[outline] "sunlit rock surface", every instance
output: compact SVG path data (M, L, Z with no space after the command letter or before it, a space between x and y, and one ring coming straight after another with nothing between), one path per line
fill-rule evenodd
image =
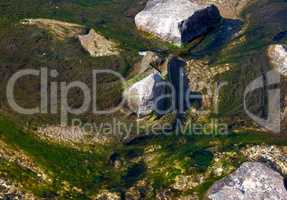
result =
M277 172L268 167L261 163L257 162L246 162L237 170L234 173L220 181L216 182L210 190L208 196L209 199L214 200L256 200L263 199L282 200L286 200L287 196L287 191L284 185L284 178Z
M275 44L277 45L271 45L268 49L268 54L270 61L274 68L276 70L281 74L285 76L287 76L287 50L286 46L282 45L281 45Z
M160 83L164 83L159 72L154 71L154 72L143 79L137 82L130 87L126 90L124 95L128 102L128 105L131 110L139 116L137 117L142 117L147 115L151 113L156 109L154 108L160 108L160 105L156 105L156 101L158 97L159 97L165 93L164 86Z
M33 26L35 26L39 28L47 31L55 37L60 40L63 40L67 38L77 38L78 36L79 35L84 33L85 29L85 27L81 25L73 23L62 21L50 19L40 18L36 18L38 19L25 19L21 21L21 24Z
M121 199L119 194L117 193L113 193L106 190L102 190L104 191L100 191L100 193L94 198L92 199L99 200L119 200Z
M217 7L213 5L201 4L196 3L190 0L149 0L144 10L137 14L135 18L135 22L138 29L147 32L154 34L160 38L167 41L180 45L187 43L200 36L207 33L211 29L217 26L221 18L219 11Z
M7 200L11 200L15 199L15 200L19 199L23 199L36 200L37 198L31 193L24 191L25 190L18 185L14 183L13 183L9 180L2 178L0 178L0 199Z
M117 55L119 54L119 52L116 47L117 45L113 42L106 39L106 38L99 34L93 29L91 29L87 35L79 35L79 39L82 46L91 56L96 57L108 56Z
M287 148L285 147L281 147L273 145L258 145L254 146L248 146L242 150L242 153L248 160L253 161L259 161L263 162L268 166L269 166L274 169L275 169L283 175L287 175Z

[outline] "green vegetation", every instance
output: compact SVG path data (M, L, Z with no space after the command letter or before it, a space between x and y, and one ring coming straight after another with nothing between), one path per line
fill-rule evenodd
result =
M42 183L35 173L23 168L15 163L0 159L0 176L4 175L14 181L22 184L25 189L43 198L51 198L56 196L62 199L89 199L101 189L108 189L109 191L123 193L140 180L145 179L152 185L153 189L150 199L154 199L155 193L172 185L178 175L205 173L213 164L215 154L219 152L235 152L249 144L273 144L287 146L287 139L260 133L234 133L224 136L194 136L185 134L181 135L159 136L141 138L128 144L123 144L84 146L77 148L41 140L36 136L27 131L23 131L23 127L31 129L41 125L58 123L59 115L45 115L23 116L12 112L8 107L4 93L8 77L18 70L28 68L38 69L45 67L56 69L60 74L55 81L85 81L90 87L92 83L91 70L96 69L113 69L126 76L138 57L137 51L145 49L154 49L159 48L189 58L194 53L199 52L213 42L214 33L204 38L198 38L203 42L197 46L192 44L180 49L152 38L148 35L139 33L135 28L132 15L144 6L137 0L14 0L0 1L0 74L2 79L0 85L0 139L14 148L22 150L30 157L52 178L52 183ZM242 96L244 89L249 82L269 69L269 65L264 54L267 45L272 43L272 37L277 33L284 30L287 24L286 18L280 15L267 18L263 17L267 10L271 13L286 13L287 8L285 0L271 1L264 0L256 3L242 13L242 18L248 22L248 27L235 38L215 51L210 52L204 58L208 60L211 67L223 64L231 64L233 69L217 78L226 81L230 84L223 91L221 96L220 115L215 117L226 120L232 125L244 126L249 124L243 111ZM48 18L66 21L80 24L94 28L105 36L118 42L123 50L120 57L91 58L81 48L76 39L67 39L60 41L52 37L50 33L35 27L20 25L19 21L25 18ZM112 77L104 76L98 79L100 86L97 92L101 94L98 99L99 108L111 107L119 102L123 87ZM39 81L30 77L26 80L21 80L16 91L16 96L19 103L24 106L34 106L39 104ZM89 113L80 117L87 121L98 122L109 122L113 117L118 118L127 123L134 123L134 118L117 113L112 116L96 116ZM221 177L211 178L188 193L198 192L201 198L212 184ZM72 91L70 104L75 108L81 104L82 96L77 91ZM236 167L246 160L239 156L231 162L227 160L223 161L223 165ZM249 104L254 106L253 110L258 110L257 104L263 102L260 90ZM120 168L114 167L109 158L116 152L121 162ZM138 77L134 76L130 81L136 81ZM252 10L259 10L255 14ZM278 22L273 24L274 18Z
M73 186L81 188L87 192L95 192L99 189L101 185L109 185L111 182L116 183L119 178L117 174L113 173L112 169L108 167L108 157L111 152L107 147L98 146L92 150L86 151L82 151L67 147L55 144L51 144L40 140L30 134L24 133L13 124L1 118L0 121L0 129L1 139L9 144L21 149L34 159L40 166L53 176L54 180L53 186L55 192L59 190L64 181L68 181Z
M268 60L266 57L266 52L268 45L274 43L273 38L276 34L286 29L287 22L284 13L286 13L287 8L286 1L282 0L274 1L264 0L262 1L258 1L253 4L242 12L242 17L246 24L248 21L248 27L241 34L231 41L231 47L228 46L220 51L211 56L211 65L226 64L232 64L232 70L221 75L217 80L226 81L228 84L221 93L220 115L226 117L240 117L244 120L246 118L243 107L243 98L244 90L251 81L259 77L264 73L270 70L270 65ZM252 96L248 96L248 100L247 104L250 110L257 112L263 107L267 107L264 103L264 95L263 91L259 91ZM267 11L269 13L268 17L264 17ZM257 113L262 115L265 113Z
M7 160L0 159L0 176L8 178L11 181L15 181L13 182L19 183L28 191L32 192L32 193L40 196L44 194L53 194L53 189L47 184L41 182L35 173L32 172L19 166L14 163L6 161Z
M158 41L154 40L152 41L145 39L139 34L134 25L133 17L131 15L142 9L144 5L135 0L94 0L96 1L88 0L77 0L73 1L65 0L54 0L50 1L46 0L24 0L20 2L17 0L13 0L9 1L1 1L0 6L1 10L0 15L2 19L0 24L7 24L7 20L10 23L16 23L20 20L26 18L48 18L66 21L85 25L88 27L94 27L108 38L112 38L120 42L125 49L134 51L136 49L149 48L153 48Z
M264 143L268 144L287 145L287 140L262 134L246 133L240 133L223 136L212 137L208 136L160 136L143 139L129 145L120 145L117 147L103 146L99 145L91 147L86 147L82 149L76 149L57 144L50 143L40 140L31 134L25 133L19 129L12 123L0 117L0 138L7 143L16 148L22 150L34 160L43 169L52 177L53 181L51 185L43 184L39 184L36 175L10 163L0 161L0 173L7 172L12 179L23 183L24 188L42 197L54 195L60 195L61 198L80 199L87 199L98 191L103 188L107 188L111 190L120 192L124 191L133 185L138 180L144 177L148 178L155 190L159 190L173 183L175 177L183 173L188 174L196 172L204 172L213 163L213 153L209 149L215 148L219 152L232 151L236 151L248 144L260 144ZM151 146L161 146L158 150L152 151L156 155L155 164L151 169L147 169L146 163L143 163L140 158L144 155L145 148ZM121 169L116 169L112 167L109 160L110 156L114 151L118 152L119 156L125 164ZM72 188L76 187L81 189L84 193L80 193L73 190L63 190L63 182L68 182ZM202 193L212 183L208 181L194 190ZM244 161L239 156L238 161L234 160L226 164L237 166Z
M203 173L214 163L213 154L217 152L236 152L237 157L231 161L229 160L222 161L223 166L233 166L236 168L245 161L245 158L241 156L238 151L247 145L252 145L269 144L283 146L287 146L287 138L273 137L269 135L260 133L233 133L226 136L183 136L185 135L178 136L174 135L168 136L159 136L149 137L135 141L133 144L126 146L122 149L118 150L120 154L123 157L133 163L133 156L129 155L137 155L134 157L149 157L154 158L150 161L151 169L147 169L143 173L148 179L156 190L160 190L169 186L173 183L176 176L183 174L194 174ZM210 185L215 181L222 177L215 177L217 178L212 178L193 190L202 195L206 192ZM155 150L145 156L143 152L150 147L156 148Z

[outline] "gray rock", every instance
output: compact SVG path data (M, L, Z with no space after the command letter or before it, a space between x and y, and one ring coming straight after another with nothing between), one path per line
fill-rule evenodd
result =
M140 63L140 72L138 73L142 73L148 70L149 69L157 69L158 71L158 67L162 62L163 64L164 60L158 53L150 51L146 51L148 52L144 52L143 57L143 58Z
M249 162L242 164L242 166L232 174L224 179L217 182L213 185L208 194L208 198L212 200L287 200L287 192L284 186L284 181L282 176L278 172L274 171L270 168L261 163L257 162Z
M281 45L277 44L278 45L271 45L268 49L268 55L271 63L274 69L278 71L278 72L284 76L287 76L287 49L285 45Z
M164 86L162 85L163 81L159 72L154 72L143 79L137 82L130 87L125 91L124 96L126 99L128 103L128 105L132 112L137 113L138 117L142 117L147 115L155 111L156 105L157 107L156 102L157 98L164 94L165 92Z
M119 55L119 51L117 48L117 44L107 39L101 35L97 33L94 29L91 29L87 35L79 35L78 37L80 42L82 46L92 57L96 57L111 56Z
M263 162L268 166L269 166L279 172L286 177L287 173L287 148L285 147L276 146L272 145L266 145L262 144L262 145L251 146L251 145L241 150L242 153L248 160L253 161L258 161Z
M208 33L209 30L217 26L221 19L220 13L217 7L213 5L201 4L196 3L190 0L149 0L144 10L137 14L135 18L135 22L138 29L147 32L154 34L160 38L167 41L180 45L190 42L194 39L204 34Z

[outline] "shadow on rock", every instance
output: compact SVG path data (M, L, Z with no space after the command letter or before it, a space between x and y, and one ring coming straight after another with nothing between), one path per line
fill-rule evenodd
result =
M199 59L216 51L223 47L226 44L232 40L241 29L243 24L243 22L237 19L224 19L221 25L216 29L205 37L201 43L193 47L189 50L191 56L196 59Z
M280 32L273 37L273 41L276 42L281 42L285 39L287 38L287 31L283 31L281 32Z

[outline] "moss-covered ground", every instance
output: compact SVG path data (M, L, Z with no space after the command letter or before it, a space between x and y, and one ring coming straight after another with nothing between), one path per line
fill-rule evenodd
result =
M8 78L19 69L29 68L38 69L45 66L51 69L56 69L61 73L56 81L66 81L81 80L91 85L91 69L113 69L127 76L131 67L138 58L138 51L146 49L161 49L187 57L203 58L208 59L211 67L227 63L233 66L231 71L222 75L217 79L226 81L230 84L223 91L221 97L220 114L215 117L226 120L231 124L239 118L245 121L244 125L250 125L242 109L242 94L247 84L263 72L270 68L265 56L266 45L273 43L272 39L279 31L284 31L287 24L286 12L287 6L284 0L272 1L262 0L252 5L242 13L245 30L231 41L222 44L204 56L196 52L201 52L213 42L216 31L204 38L201 44L194 48L179 49L136 31L132 15L143 8L145 1L127 0L0 0L0 109L1 113L0 122L0 139L15 149L20 149L33 159L44 171L52 177L52 183L40 183L36 174L22 167L15 163L0 159L0 174L22 184L25 189L32 192L37 196L45 198L74 199L89 199L101 189L108 189L122 194L139 180L145 178L150 182L156 192L171 185L178 174L189 174L206 171L212 164L214 160L214 152L209 149L214 149L218 152L236 151L248 144L275 144L281 146L287 146L286 138L251 132L246 133L242 132L232 133L225 136L189 136L183 135L159 136L136 140L129 144L123 144L84 146L77 148L40 140L39 138L22 128L33 128L43 124L57 123L59 116L47 115L21 116L11 111L6 103L5 88ZM105 36L118 42L123 50L120 57L96 58L89 57L79 46L78 41L71 39L60 41L55 39L47 32L37 28L24 26L18 23L22 18L49 18L81 24L94 28ZM99 100L100 107L104 108L114 105L119 101L122 88L110 77L104 77L99 80L101 94ZM38 82L31 77L19 84L16 94L21 105L33 106L38 104L39 97L35 94L39 92ZM132 123L134 118L124 117L118 113L113 116L95 116L89 113L81 117L86 120L99 122L111 120L112 117L123 119L128 123ZM212 183L220 177L216 177L209 180L194 189L202 198ZM154 160L150 163L152 168L144 161L146 148L151 146L161 146L153 151ZM122 166L117 170L110 162L110 157L116 152L122 160ZM81 96L75 93L71 104L76 107L81 103ZM262 96L258 95L253 100L250 105L256 105L262 101ZM231 165L237 166L245 160L238 156ZM271 15L264 17L267 10ZM70 188L80 188L82 192ZM66 181L71 187L65 187ZM151 200L156 197L151 195ZM254 110L259 108L254 106Z

